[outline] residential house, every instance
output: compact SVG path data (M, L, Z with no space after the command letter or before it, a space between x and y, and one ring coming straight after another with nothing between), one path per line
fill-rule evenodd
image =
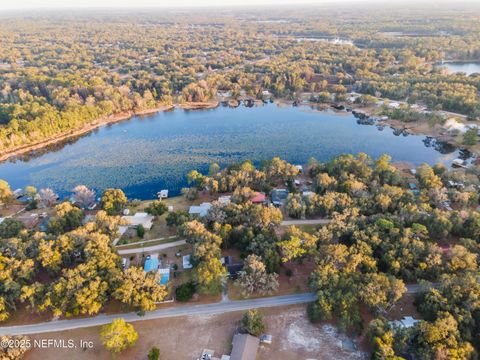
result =
M15 219L23 223L27 229L32 229L34 228L40 224L40 217L35 213L27 214L22 214Z
M167 284L169 280L170 270L169 268L160 268L160 263L158 257L159 256L152 256L148 255L144 264L144 271L147 272L157 272L161 275L160 280L160 284L165 285Z
M271 193L271 197L272 203L276 206L282 206L287 198L288 196L288 191L285 189L273 189Z
M195 216L202 217L206 216L212 205L211 203L206 202L196 206L191 206L189 209L189 214Z
M226 206L230 204L231 202L231 196L220 196L217 201L221 206Z
M303 166L301 165L296 165L294 166L298 169L299 173L302 173L303 171Z
M303 197L308 198L309 198L315 195L315 192L311 191L310 191L306 190L308 191L303 191L302 194Z
M13 191L13 196L16 198L14 199L18 199L24 196L25 196L25 191L21 189L17 189Z
M153 226L153 224L154 216L148 214L143 212L139 212L132 216L122 216L122 219L126 220L131 227L137 227L141 225L146 229L150 230Z
M266 197L265 193L261 192L255 192L253 196L250 200L252 203L257 204L265 204L266 202Z
M410 328L416 325L420 320L414 319L413 317L409 316L405 316L400 320L390 321L389 324L396 328L401 328L403 329Z
M233 340L233 344L232 351L230 357L231 360L256 360L258 348L260 342L259 338L252 336L248 334L235 334Z
M193 267L193 265L191 263L191 255L186 255L182 257L183 270L184 269L192 269Z
M226 256L221 259L221 263L226 267L228 274L229 278L236 278L238 274L238 272L242 270L243 268L243 263L239 261L235 261L231 256Z

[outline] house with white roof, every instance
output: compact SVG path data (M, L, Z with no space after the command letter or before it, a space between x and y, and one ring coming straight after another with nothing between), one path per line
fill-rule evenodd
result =
M168 198L169 192L167 189L164 189L160 191L157 194L159 199L164 199Z
M231 202L231 196L220 196L217 201L218 201L219 204L223 206L229 205Z
M129 226L134 227L141 225L146 229L150 230L152 228L154 216L148 214L143 212L139 212L132 216L122 216L122 219L126 220Z
M404 329L414 327L420 320L414 318L410 316L406 316L399 320L390 321L389 324L395 328L400 328Z
M182 257L182 261L183 269L192 269L193 267L193 265L191 263L191 255L186 255Z
M191 206L189 210L189 214L195 216L202 217L206 216L212 205L211 203L206 202L196 206Z

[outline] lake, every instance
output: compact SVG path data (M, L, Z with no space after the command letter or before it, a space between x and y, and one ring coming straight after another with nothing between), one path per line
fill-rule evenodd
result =
M440 66L448 69L450 72L455 73L460 73L460 72L464 73L468 76L475 73L480 73L480 62L478 63L472 63L452 62L446 62L442 64L437 64Z
M65 197L78 184L84 184L100 192L109 187L122 188L129 198L152 199L160 189L169 189L171 195L179 194L182 187L186 186L185 176L191 168L206 171L210 163L217 162L222 166L250 158L258 164L262 160L279 156L292 163L305 164L312 155L322 161L327 161L339 154L365 152L375 158L384 153L390 154L394 160L410 162L414 164L443 162L448 163L459 155L455 149L440 146L437 142L424 136L401 134L387 127L380 131L376 126L360 125L352 114L345 112L338 114L331 111L319 111L304 107L280 107L274 104L249 108L243 106L236 108L221 107L212 110L188 111L178 110L141 117L135 117L127 121L100 128L84 136L21 160L0 163L0 177L8 181L14 189L31 184L38 188L50 187Z

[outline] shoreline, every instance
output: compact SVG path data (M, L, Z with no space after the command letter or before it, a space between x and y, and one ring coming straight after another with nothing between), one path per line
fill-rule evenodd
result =
M213 109L219 106L219 102L215 101L209 102L192 102L183 104L169 105L164 105L154 108L135 111L131 110L107 116L96 120L91 123L87 124L80 128L69 131L29 145L25 145L12 149L0 154L0 163L6 161L11 158L46 148L48 146L76 137L83 135L105 125L109 125L128 120L135 116L138 116L154 114L159 112L170 111L179 108L185 110L192 110Z
M82 127L30 145L26 145L6 152L0 155L0 163L14 157L43 149L51 145L76 137L83 135L100 127L128 120L135 116L149 115L165 111L171 111L177 109L181 109L185 111L214 109L220 106L221 101L215 100L201 102L188 102L179 104L165 105L150 109L135 111L128 111L112 115L98 119L91 123ZM418 122L406 123L391 119L379 121L378 125L389 126L395 129L404 130L414 135L422 135L429 136L453 146L460 148L454 137L445 133L437 128L426 128L424 124L419 124ZM354 104L338 103L341 105L365 114L366 117L374 116L375 111L368 107L357 106ZM338 109L331 103L325 103L321 104L308 101L298 104L312 107L316 107L319 111L323 111L329 108ZM293 101L279 98L281 99L274 99L274 104L280 107L288 107L293 105ZM468 146L462 147L468 150L475 150ZM336 113L341 114L341 109Z

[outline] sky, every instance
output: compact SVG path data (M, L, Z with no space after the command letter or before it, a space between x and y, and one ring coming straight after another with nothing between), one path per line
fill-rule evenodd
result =
M322 3L331 2L334 0L172 0L83 0L0 0L0 9L22 9L45 8L63 8L80 7L84 8L99 7L152 7L203 6L248 5L270 5L274 4L281 5L301 3Z
M72 8L109 8L116 7L120 8L131 7L172 7L211 6L227 6L270 5L287 5L316 4L348 3L375 2L386 4L392 3L392 0L0 0L0 10L25 9L36 9L43 8L47 9ZM439 2L448 0L419 0L420 2L424 1ZM412 0L398 0L393 3L408 2ZM462 2L470 2L474 3L480 0L463 0Z
M91 8L95 7L99 8L112 7L176 7L180 6L184 7L199 6L227 6L270 5L319 4L345 2L360 2L365 0L0 0L0 10L21 9L52 8Z

